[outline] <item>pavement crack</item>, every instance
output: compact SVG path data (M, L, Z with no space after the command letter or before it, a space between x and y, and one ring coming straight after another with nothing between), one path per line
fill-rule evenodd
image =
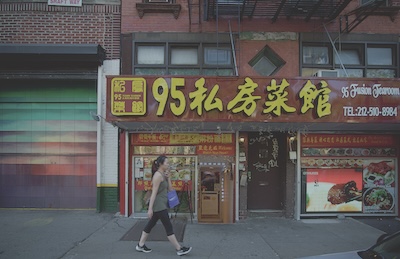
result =
M279 254L278 253L267 241L260 233L257 233L261 238L270 248L274 253L276 256L276 258L280 258Z
M126 228L120 225L118 221L118 219L113 222L117 225L117 226L121 228L126 229Z
M105 223L98 228L86 237L80 241L74 242L74 245L71 247L64 253L59 257L56 259L62 259L64 257L71 251L75 248L77 247L87 240L93 235L100 230L109 223L112 219L111 219Z

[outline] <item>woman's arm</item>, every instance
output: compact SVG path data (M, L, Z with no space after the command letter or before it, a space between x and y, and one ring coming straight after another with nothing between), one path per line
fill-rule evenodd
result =
M169 173L165 176L167 176L168 182L168 191L171 191L175 189L173 187L172 184L170 177L170 174Z
M148 216L151 218L153 214L153 207L156 196L161 182L163 179L162 180L162 175L158 172L156 172L153 177L152 182L152 192L149 203Z

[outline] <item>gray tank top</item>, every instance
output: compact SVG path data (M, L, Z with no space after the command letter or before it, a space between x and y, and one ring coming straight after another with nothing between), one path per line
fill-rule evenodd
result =
M168 209L168 198L167 194L168 190L168 182L164 177L164 181L161 182L155 199L153 207L153 211L156 212Z

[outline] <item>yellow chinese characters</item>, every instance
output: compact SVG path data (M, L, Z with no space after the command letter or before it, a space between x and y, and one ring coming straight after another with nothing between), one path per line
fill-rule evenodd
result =
M287 95L288 97L288 92L284 90L291 84L288 83L286 79L283 79L280 85L277 85L276 80L272 78L270 85L267 86L267 90L268 94L266 98L268 100L264 103L267 108L263 110L264 114L272 112L273 113L277 116L279 116L282 114L282 110L287 113L292 113L296 111L296 108L288 106L286 103L288 100Z
M146 80L143 78L113 78L111 82L111 94L112 98L111 105L111 110L112 114L116 116L127 115L144 115L146 112Z
M257 104L256 103L257 100L261 99L261 96L254 96L252 95L257 87L258 87L258 84L254 83L252 79L246 76L245 80L245 84L241 85L238 86L239 93L235 96L235 98L228 103L227 108L228 110L232 110L233 114L234 113L244 112L247 116L251 116L254 112L256 109Z
M202 115L203 111L203 107L205 111L209 111L214 109L218 109L220 111L224 110L223 109L223 104L220 98L217 98L216 95L218 93L219 87L216 83L212 89L207 97L207 92L208 88L204 87L205 83L205 79L203 78L199 78L195 83L195 88L198 89L193 92L189 93L189 97L192 101L190 104L190 108L191 110L195 110L195 108L198 115Z
M323 80L319 83L320 87L318 89L309 79L301 90L299 96L302 101L301 113L303 114L307 112L308 110L316 108L316 114L318 118L332 114L331 113L331 105L329 102L329 95L332 91L328 88L328 84Z

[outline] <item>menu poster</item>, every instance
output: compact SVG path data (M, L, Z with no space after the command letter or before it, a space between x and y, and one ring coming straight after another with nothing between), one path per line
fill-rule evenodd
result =
M363 183L364 181L363 200L364 212L369 213L395 213L395 192L396 180L395 161L392 159L370 159L364 160L363 169Z
M327 168L311 168L303 170L303 177L305 177L306 187L306 197L305 212L362 212L362 201L363 174L361 169L349 168L341 168L337 169Z

